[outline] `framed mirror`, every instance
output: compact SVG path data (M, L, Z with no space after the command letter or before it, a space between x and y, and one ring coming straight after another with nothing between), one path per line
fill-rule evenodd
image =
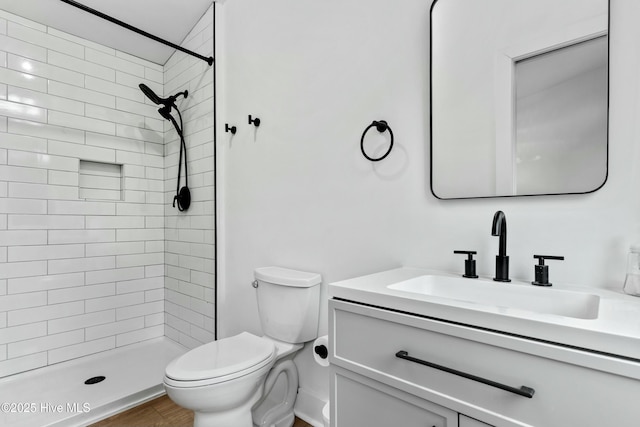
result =
M430 92L431 102L431 191L437 198L446 199L588 193L597 190L606 182L608 162L608 59L609 0L434 0L431 10Z

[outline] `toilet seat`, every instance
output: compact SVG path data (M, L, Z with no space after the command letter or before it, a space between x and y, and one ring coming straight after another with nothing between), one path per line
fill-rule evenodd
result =
M167 367L165 373L165 383L174 387L197 387L229 381L254 372L272 363L276 355L276 348L273 342L246 332L234 336L209 343L193 349L174 360Z

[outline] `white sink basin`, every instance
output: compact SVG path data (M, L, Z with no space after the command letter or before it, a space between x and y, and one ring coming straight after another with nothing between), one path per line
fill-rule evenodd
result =
M600 297L596 295L577 291L538 287L519 284L495 282L486 280L434 275L425 275L386 286L390 289L408 292L493 307L507 308L524 310L540 314L548 314L581 319L594 319L598 317Z

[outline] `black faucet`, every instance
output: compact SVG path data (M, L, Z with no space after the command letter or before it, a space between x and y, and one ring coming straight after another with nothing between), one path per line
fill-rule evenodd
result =
M509 275L509 258L506 253L507 237L506 215L501 211L497 211L494 216L492 226L492 236L499 236L499 251L496 257L496 272L493 281L506 282L510 282Z

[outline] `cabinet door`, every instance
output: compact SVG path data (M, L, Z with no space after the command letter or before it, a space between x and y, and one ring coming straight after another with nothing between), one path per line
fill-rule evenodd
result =
M459 427L494 427L490 425L477 420L472 418L470 418L464 415L460 414L459 417Z
M335 369L332 380L335 397L336 407L331 417L333 427L352 427L356 426L379 427L401 426L406 427L458 427L457 414L453 411L377 382L341 369Z

